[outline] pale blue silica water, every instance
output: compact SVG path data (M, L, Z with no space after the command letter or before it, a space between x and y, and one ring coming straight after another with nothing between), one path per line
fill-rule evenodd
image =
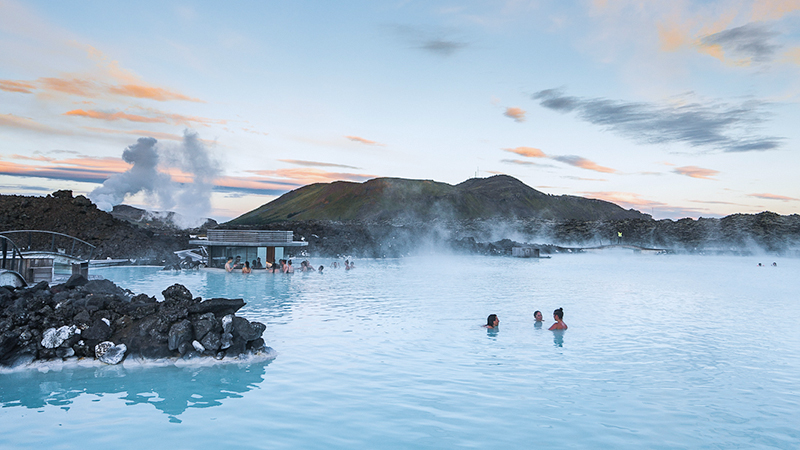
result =
M283 275L226 273L216 270L177 273L150 268L111 268L93 271L131 290L156 295L173 283L185 284L195 296L242 298L248 303L238 314L267 324L264 339L278 352L276 358L223 364L210 361L182 363L126 363L107 367L93 361L50 363L0 373L0 448L317 448L458 448L463 447L621 449L698 448L799 448L800 439L800 261L792 258L613 255L558 255L549 260L471 257L437 257L358 261L356 270L330 269L330 260L312 259L313 265L326 265L325 273ZM559 333L547 331L554 308L563 307L569 330ZM501 322L497 333L480 328L490 313L497 313ZM532 316L536 309L544 312L545 327L537 330Z

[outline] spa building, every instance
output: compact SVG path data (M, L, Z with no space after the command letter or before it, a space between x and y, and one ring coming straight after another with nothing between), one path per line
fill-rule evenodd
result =
M190 244L204 247L208 255L208 267L223 268L228 257L240 257L241 261L253 261L260 257L262 262L271 262L283 259L287 247L304 247L309 244L305 240L293 241L293 231L255 230L232 230L208 229L206 239L191 240Z

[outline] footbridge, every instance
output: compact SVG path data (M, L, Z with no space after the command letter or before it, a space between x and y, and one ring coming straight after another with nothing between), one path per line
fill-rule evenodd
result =
M95 246L77 238L61 233L39 230L13 230L0 233L0 285L12 285L16 287L41 281L51 282L57 271L77 273L81 273L88 277L88 263L94 252Z

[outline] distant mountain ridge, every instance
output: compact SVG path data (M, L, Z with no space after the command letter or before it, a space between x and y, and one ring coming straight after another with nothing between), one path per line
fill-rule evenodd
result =
M416 180L397 178L378 178L359 183L342 181L311 184L287 193L275 200L230 221L230 225L260 225L284 221L326 220L337 221L399 221L420 222L435 220L449 220L531 218L559 220L602 220L651 219L651 216L632 209L626 210L608 201L565 195L555 196L540 192L507 175L497 175L486 178L473 178L456 185L428 180Z

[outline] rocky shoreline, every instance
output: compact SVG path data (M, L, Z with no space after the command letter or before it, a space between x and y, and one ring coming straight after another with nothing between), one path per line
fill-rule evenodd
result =
M107 280L87 280L78 274L63 284L51 286L44 282L25 288L0 287L0 367L16 367L40 360L63 360L71 358L93 358L107 364L117 364L125 359L198 358L232 359L272 352L261 337L267 326L258 322L252 322L235 314L246 303L241 299L214 298L205 300L193 297L187 288L177 283L163 291L164 301L160 302L144 294L135 295Z

